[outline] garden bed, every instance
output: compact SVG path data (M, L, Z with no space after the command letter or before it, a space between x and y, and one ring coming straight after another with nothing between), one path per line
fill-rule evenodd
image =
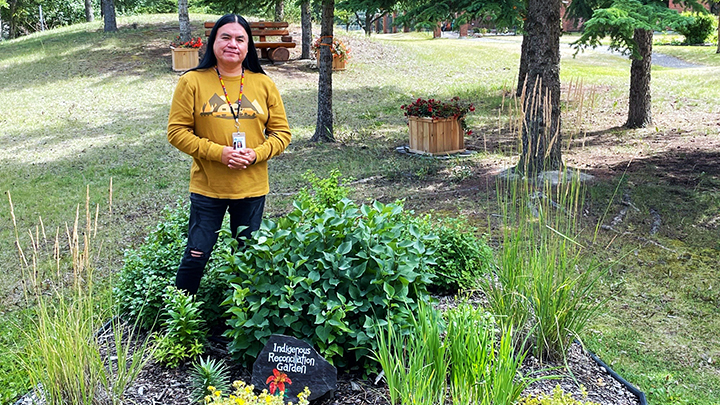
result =
M639 398L626 386L611 375L609 370L600 365L575 342L568 352L568 364L572 375L562 369L562 364L543 364L531 357L526 358L522 371L528 375L546 367L561 367L545 374L563 375L559 380L544 380L531 384L523 393L536 395L542 393L550 394L558 383L564 392L573 394L576 399L583 398L579 384L585 387L587 394L587 400L603 405L643 405ZM165 403L171 398L174 405L192 404L188 399L190 392L190 379L187 365L176 369L168 369L152 361L127 392L126 398L134 403L150 405ZM338 405L355 404L384 405L389 404L386 395L386 386L381 380L377 383L359 378L341 374L338 379L338 389L333 398L318 401L317 405ZM223 342L211 342L209 354L215 357L224 359L228 365L233 364L223 347ZM231 370L233 380L240 379L249 383L251 375L249 370L235 365Z

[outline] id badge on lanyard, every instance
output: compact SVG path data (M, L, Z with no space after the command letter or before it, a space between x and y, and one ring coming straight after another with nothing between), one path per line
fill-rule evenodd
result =
M245 132L235 132L232 134L233 144L233 149L236 150L243 149L247 147L246 142Z

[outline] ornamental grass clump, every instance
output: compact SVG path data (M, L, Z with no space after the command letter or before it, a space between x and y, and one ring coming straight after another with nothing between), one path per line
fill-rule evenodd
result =
M376 330L377 348L374 352L374 359L381 365L388 388L389 401L392 405L405 404L435 404L444 402L446 387L446 377L448 373L448 349L440 337L445 329L445 323L437 310L426 304L421 304L417 311L417 317L413 316L411 327L405 331L390 321Z
M518 332L516 345L522 346L521 340L530 345L534 355L540 359L563 360L573 338L577 338L603 302L594 298L592 292L602 273L594 263L588 263L583 255L584 249L576 223L583 204L583 196L577 174L564 172L558 185L532 183L526 179L510 180L498 187L498 200L501 204L503 223L502 243L495 273L490 277L483 279L482 288L488 299L491 309L504 329L511 328Z
M415 117L430 118L434 120L443 119L457 119L461 125L464 132L469 135L473 132L468 130L465 121L466 115L470 112L475 112L474 104L461 101L457 96L447 101L432 99L425 99L419 98L415 101L409 104L402 105L401 107L406 117Z
M437 310L426 304L420 305L410 327L403 329L389 321L378 329L376 336L378 347L374 352L374 358L381 364L388 389L388 399L391 405L433 405L447 403L448 395L453 405L481 404L513 404L527 385L539 379L522 375L519 371L527 352L516 352L512 343L514 339L512 330L498 332L493 316L463 301L458 306L447 311L444 320Z
M124 393L150 359L154 350L149 338L141 339L135 331L138 324L127 325L113 317L112 311L106 310L105 293L95 281L95 265L101 244L97 239L99 205L95 210L94 221L90 211L90 192L87 188L84 224L78 207L73 225L66 224L64 236L57 227L53 241L48 239L41 218L39 226L29 232L32 244L26 251L22 248L15 220L13 203L9 193L10 211L15 229L15 240L28 289L24 291L26 302L33 312L32 326L24 331L27 343L18 358L42 402L51 405L103 403L122 404ZM101 328L108 318L114 319Z

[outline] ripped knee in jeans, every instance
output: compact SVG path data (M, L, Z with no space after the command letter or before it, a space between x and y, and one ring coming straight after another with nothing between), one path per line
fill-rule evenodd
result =
M195 249L190 249L189 251L190 257L191 257L195 259L204 259L205 257L205 252Z

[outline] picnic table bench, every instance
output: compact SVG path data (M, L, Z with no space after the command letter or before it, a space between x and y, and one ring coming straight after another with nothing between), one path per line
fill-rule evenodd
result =
M274 63L285 62L289 60L289 53L288 48L294 48L296 45L289 33L288 28L289 24L286 22L268 22L262 21L260 22L249 22L253 36L259 38L254 43L255 47L261 51L261 58L268 59ZM205 35L209 36L211 31L215 24L214 20L203 23L206 30ZM280 37L280 41L269 41L266 37Z

